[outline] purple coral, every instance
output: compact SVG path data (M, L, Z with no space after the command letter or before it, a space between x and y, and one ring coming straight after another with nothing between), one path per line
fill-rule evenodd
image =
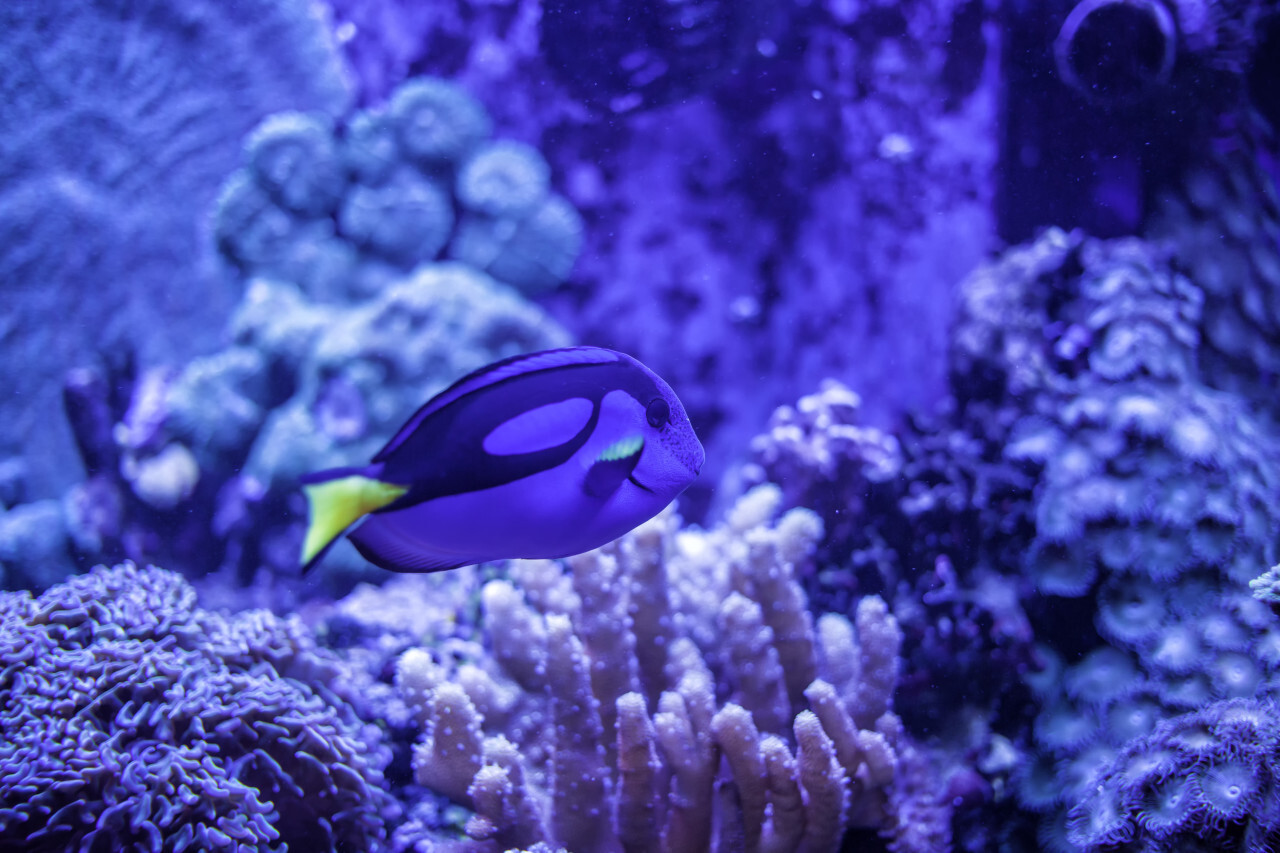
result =
M35 598L25 593L0 594L0 650L5 664L0 680L0 847L25 850L114 849L177 851L192 846L207 850L380 849L391 807L381 775L387 757L375 729L362 725L344 704L296 679L324 672L325 662L296 623L259 610L228 617L198 609L194 590L175 573L125 564L78 577Z
M34 496L46 496L78 476L67 430L59 428L58 377L67 366L92 358L96 350L135 340L148 360L184 360L217 344L219 327L234 303L236 290L216 276L202 221L228 171L234 167L242 137L267 113L291 107L334 115L348 103L347 83L333 42L314 6L303 0L131 5L17 0L0 8L0 71L9 93L0 105L0 123L7 129L0 164L0 271L7 285L7 313L15 323L5 345L8 356L28 366L0 377L3 399L23 399L0 427L0 448L41 458L29 474Z
M447 245L450 255L527 292L551 290L566 279L582 247L582 222L567 199L550 192L551 168L536 148L509 140L489 141L494 126L483 106L458 84L440 78L419 77L397 86L384 106L357 111L337 128L323 116L288 112L268 116L245 140L244 165L227 179L214 216L219 249L246 277L267 276L296 283L309 295L323 299L368 294L390 279L438 257ZM455 203L463 216L455 220Z
M1203 849L1271 850L1280 840L1280 804L1276 800L1275 786L1280 779L1280 731L1274 705L1269 701L1225 700L1161 723L1150 735L1133 740L1101 769L1083 799L1071 809L1066 824L1067 839L1085 853L1117 849L1183 849L1184 843Z
M726 844L730 827L770 850L835 850L847 828L875 828L903 852L944 850L949 841L950 808L922 781L930 770L892 710L902 636L895 619L880 598L863 598L854 622L830 613L815 627L793 572L808 559L822 526L810 512L796 509L777 518L778 491L768 487L746 495L723 526L709 532L677 531L674 514L664 514L611 546L570 560L571 576L549 561L516 562L508 580L491 580L482 594L487 652L477 647L466 663L422 648L402 655L397 675L401 693L425 726L425 736L414 750L417 781L475 810L466 827L472 838L510 845L539 840L583 850L653 849L702 850Z

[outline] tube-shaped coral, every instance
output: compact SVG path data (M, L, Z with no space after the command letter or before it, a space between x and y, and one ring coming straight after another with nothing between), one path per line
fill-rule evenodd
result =
M904 853L925 853L944 843L948 811L925 785L904 783L910 742L891 710L902 633L882 600L869 598L857 611L857 635L847 619L832 614L826 622L841 625L821 650L805 620L778 623L799 625L804 642L793 644L802 671L827 675L828 662L852 653L856 665L837 672L840 689L818 679L798 699L816 709L794 712L759 596L775 595L789 613L805 605L785 554L802 557L814 527L798 515L785 525L774 522L769 509L744 531L727 525L711 531L678 531L669 514L603 550L572 559L572 583L555 561L520 561L511 566L512 581L491 581L484 590L485 630L496 661L450 665L449 683L461 684L469 666L500 682L505 668L525 689L509 711L486 716L480 724L487 733L500 733L534 759L526 764L526 800L547 803L542 841L574 849L703 851L731 836L751 850L834 849L851 820L897 838ZM437 789L478 809L472 837L510 842L517 826L509 801L520 789L513 773L478 769L493 762L473 746L471 793L458 798L456 781L445 779ZM660 690L652 717L641 691L619 689L638 680L636 625L674 638L653 650L646 688ZM658 579L664 595L636 587L641 579ZM513 641L508 631L529 647L545 644L545 658ZM428 761L431 754L424 745L415 752L415 761ZM743 542L744 535L758 546L753 556ZM929 817L898 820L909 811ZM703 649L690 635L711 639ZM603 714L603 702L613 703L613 715ZM702 629L719 624L719 635ZM739 700L721 704L717 695Z
M617 701L624 695L638 690L635 638L627 608L627 592L616 556L607 553L593 552L571 558L567 561L570 566L575 590L583 602L578 631L586 653L592 661L591 689L599 704L603 741L611 764L615 758Z
M798 714L793 725L798 746L797 753L798 773L801 787L805 794L806 814L805 832L799 848L804 851L834 851L838 848L845 829L848 807L848 780L844 770L836 759L834 746L815 715L808 710Z
M466 802L468 789L482 765L482 736L479 715L466 693L459 685L444 681L435 687L428 702L427 716L429 723L428 736L415 747L414 764L418 783L435 789L458 801Z
M737 676L737 697L765 731L777 731L784 726L790 715L783 674L773 642L773 632L764 622L760 604L735 591L726 599L720 611L720 626L728 647L729 662Z
M606 768L598 701L591 692L590 663L568 617L558 614L547 616L548 652L548 680L559 687L552 695L552 717L555 728L555 745L552 768L552 796L555 803L552 820L552 831L569 849L598 850L610 834L608 811L600 807L609 793L609 773Z
M759 733L752 720L752 715L739 705L727 704L712 718L712 729L716 742L730 767L742 814L742 838L744 847L749 850L756 849L760 843L766 811L767 795L764 759L761 753Z
M660 809L658 772L663 766L656 753L656 736L643 695L633 692L619 697L616 703L617 734L616 745L618 780L617 813L615 817L620 842L625 851L640 851L660 849Z

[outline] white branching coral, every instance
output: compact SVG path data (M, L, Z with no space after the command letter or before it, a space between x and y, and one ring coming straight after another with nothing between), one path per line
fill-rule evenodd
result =
M683 529L671 510L606 547L565 561L513 562L507 580L491 580L482 592L484 643L467 662L419 648L399 660L398 686L425 729L413 758L417 781L474 811L465 828L473 850L499 850L545 843L573 850L836 850L848 827L878 828L902 852L946 849L949 812L912 780L923 765L892 709L902 635L892 614L878 597L863 598L852 621L841 614L823 614L816 627L797 579L822 532L821 520L805 509L779 514L780 493L770 485L748 492L715 530Z

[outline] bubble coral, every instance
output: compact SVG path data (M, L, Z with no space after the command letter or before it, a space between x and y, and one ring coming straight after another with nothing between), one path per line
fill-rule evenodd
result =
M346 176L337 155L331 119L324 115L287 112L270 115L247 138L245 145L249 168L258 183L283 207L305 217L317 217L332 212L345 187Z
M396 128L401 148L409 158L429 169L456 165L492 132L491 120L481 104L457 85L438 78L417 78L402 84L390 95L388 113Z
M402 170L378 186L356 185L344 200L338 219L340 233L362 247L406 267L435 258L447 241L454 225L452 205L447 192L433 181L408 170Z
M457 172L456 193L460 204L467 209L480 215L498 218L522 218L547 195L550 187L550 169L546 161L538 151L529 145L508 140L485 143L463 163Z

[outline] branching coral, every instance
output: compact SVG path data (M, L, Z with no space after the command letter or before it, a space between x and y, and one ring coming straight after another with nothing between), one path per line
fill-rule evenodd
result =
M812 605L818 611L851 612L860 596L874 591L891 598L905 636L904 653L915 676L900 689L904 717L911 727L949 729L967 744L952 766L965 769L979 790L1009 770L999 736L983 728L1020 700L1016 672L1033 660L1032 629L1020 599L1022 582L1015 571L1031 524L1027 509L1035 480L1001 458L996 441L965 428L923 419L913 420L894 435L867 425L856 394L836 382L827 382L817 391L775 411L767 431L752 441L753 461L740 470L743 481L778 483L788 504L811 507L823 515L825 534L817 555L819 570L802 578ZM974 753L990 756L981 770L972 770ZM957 779L958 787L986 797ZM959 712L952 698L963 694Z
M360 723L344 703L299 681L324 677L329 666L296 620L281 620L262 610L226 616L198 609L193 588L171 572L127 564L77 577L34 598L24 592L0 595L0 645L6 665L0 676L0 846L33 851L76 849L206 850L379 850L393 805L383 788L382 768L388 757L376 730Z
M822 526L811 512L795 509L775 519L780 494L767 486L744 495L724 525L709 532L678 530L676 516L668 512L606 548L569 560L569 574L553 562L516 562L509 580L491 580L482 593L485 643L464 663L416 649L401 656L397 684L427 730L414 755L418 782L474 809L466 828L471 838L510 846L545 841L573 849L729 849L735 843L759 850L837 849L846 827L873 827L901 851L939 850L949 842L949 808L920 784L925 764L892 711L901 633L882 600L871 596L860 601L854 621L829 613L814 623L793 574L806 562Z

